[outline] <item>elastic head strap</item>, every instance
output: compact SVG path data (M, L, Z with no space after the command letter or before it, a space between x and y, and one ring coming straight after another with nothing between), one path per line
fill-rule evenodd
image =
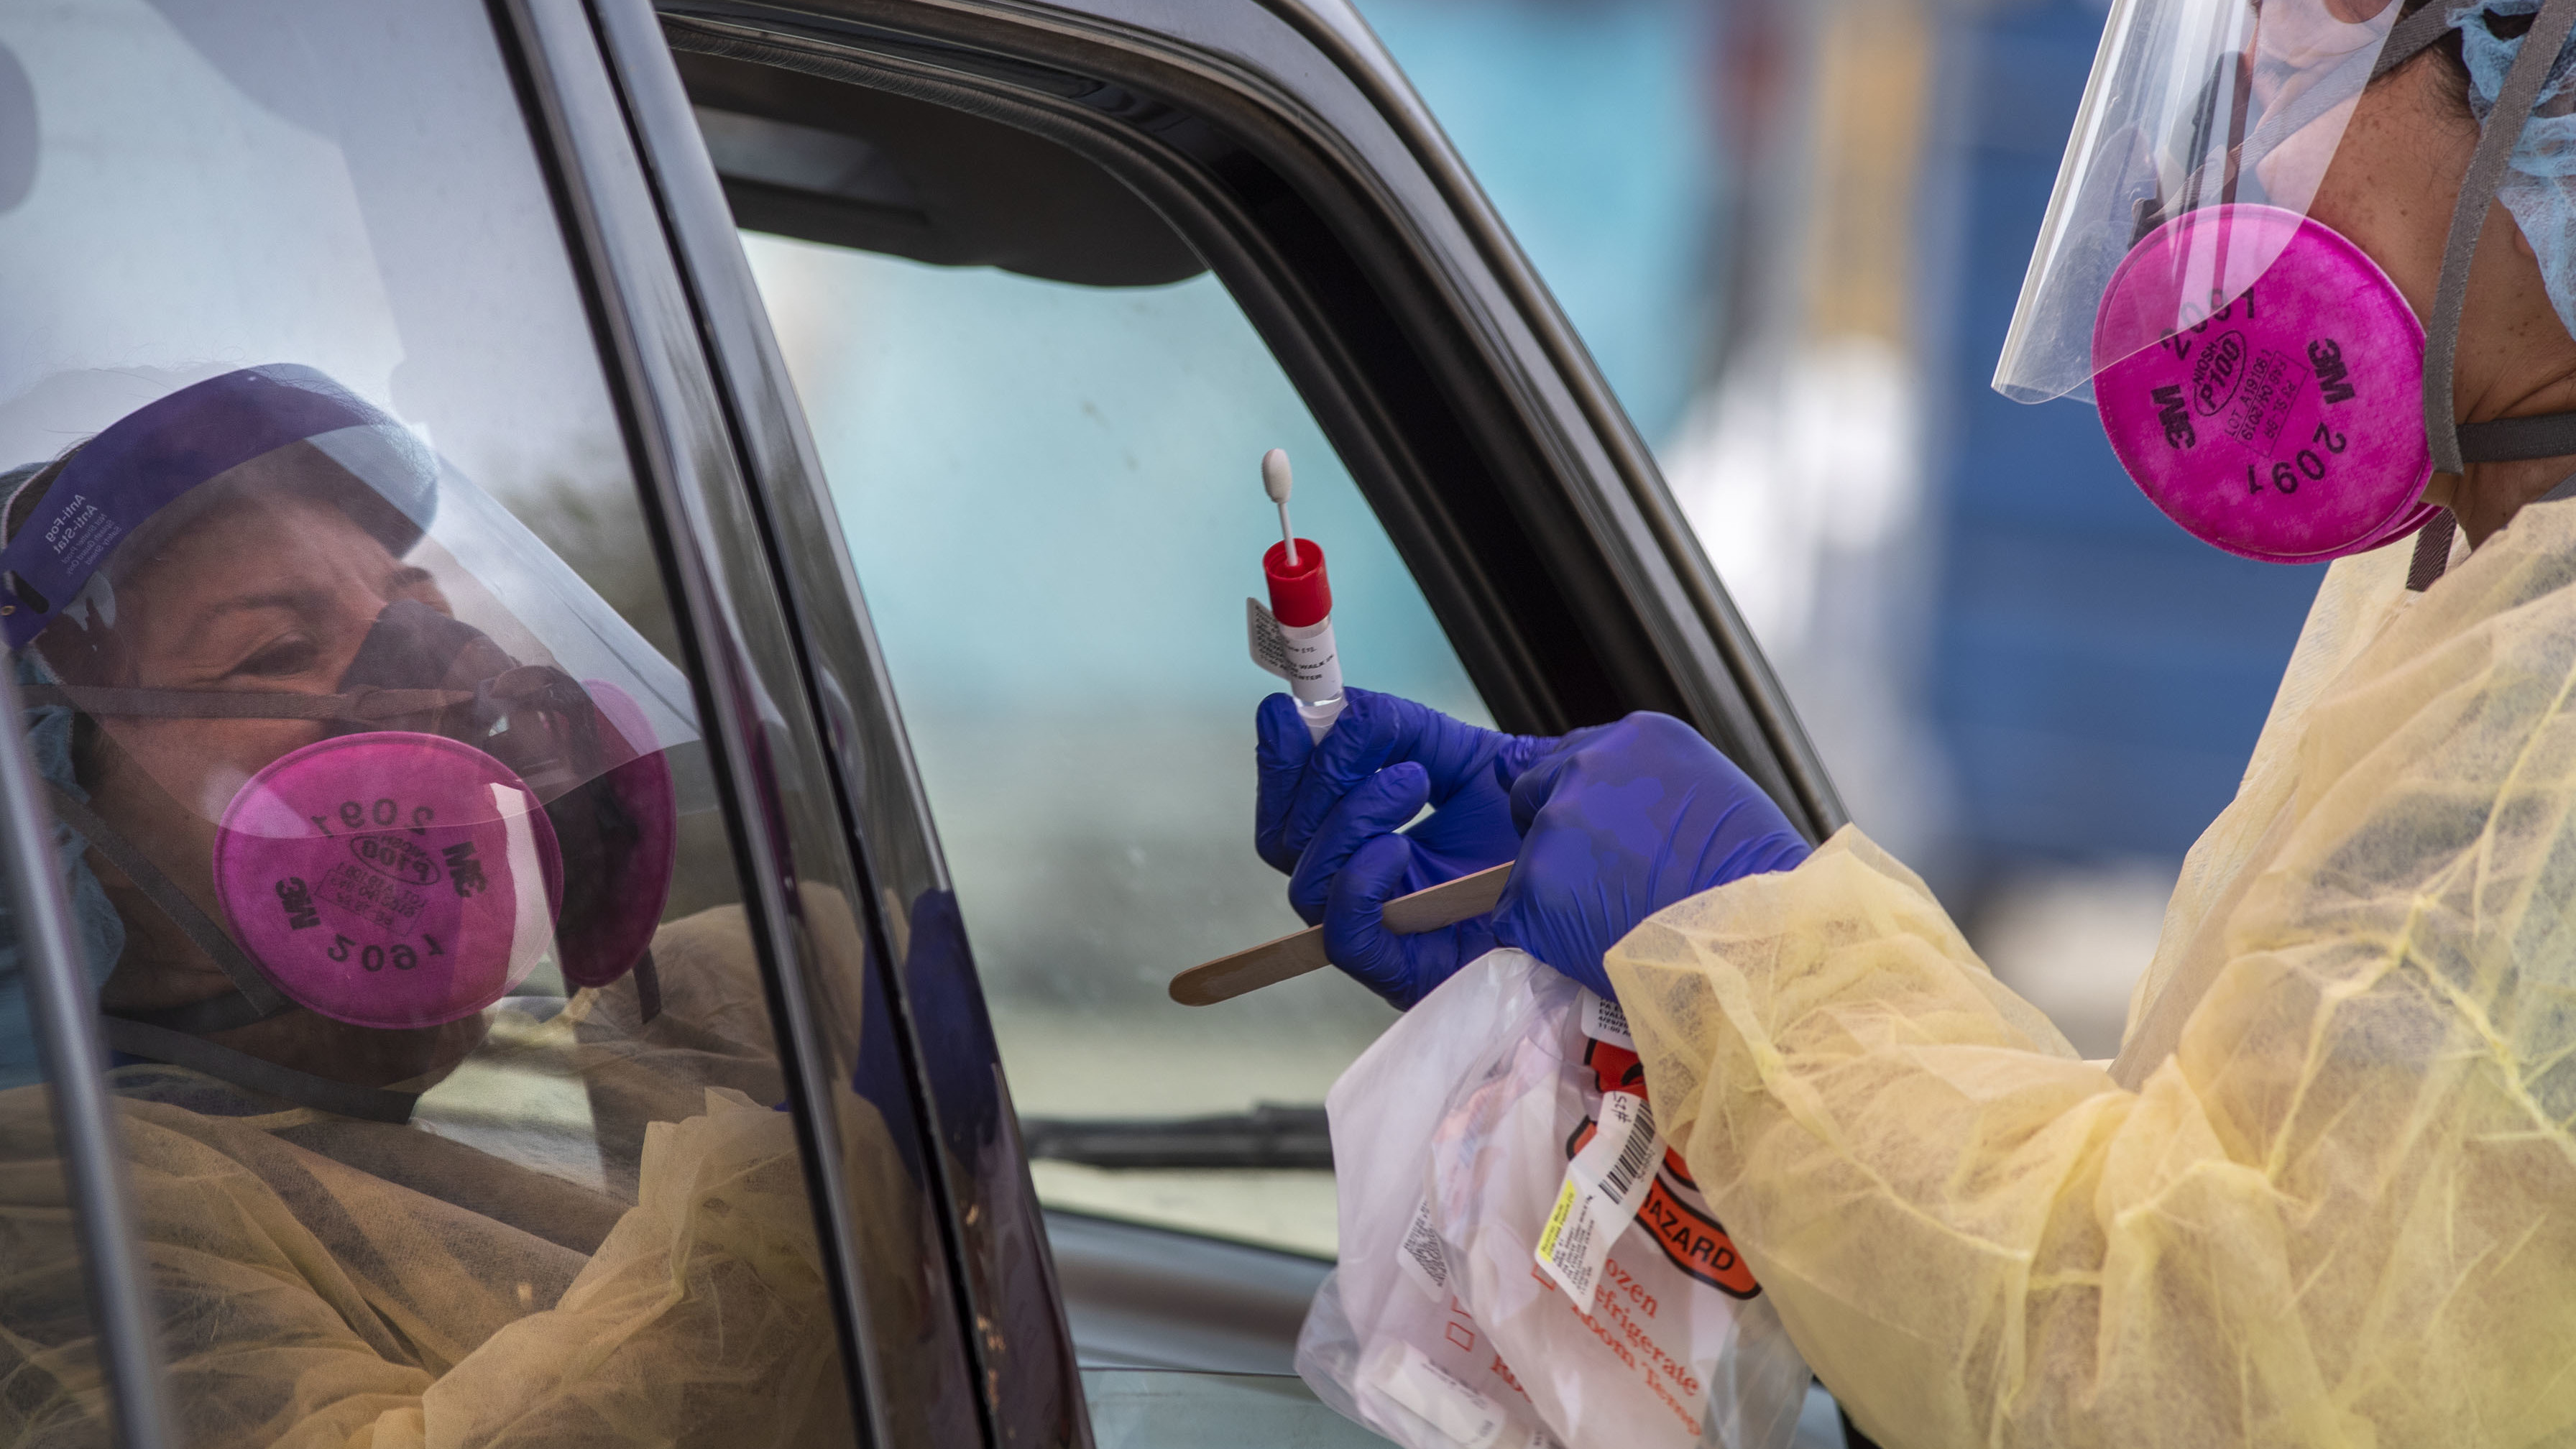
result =
M2482 423L2463 424L2456 429L2463 463L2522 461L2576 455L2576 413L2559 413L2497 419Z
M2458 13L2475 8L2483 0L2452 0L2448 3L2429 4L2399 22L2390 32L2374 65L2371 80L2375 81L2403 65L2442 39L2452 29L2452 20Z
M2576 0L2545 0L2511 67L2465 177L2447 236L2434 313L2428 332L2423 384L2423 412L2434 472L2459 476L2465 470L2455 418L2455 370L2460 327L2470 270L2488 209L2496 197L2506 166L2533 111L2548 74L2576 24ZM2411 25L2428 12L2419 12L2405 24ZM2475 7L2449 6L2450 13Z
M362 723L380 723L472 704L477 700L476 692L434 689L386 689L369 686L345 693L325 694L177 690L47 684L21 685L24 702L32 707L65 706L96 717L238 719L286 719Z

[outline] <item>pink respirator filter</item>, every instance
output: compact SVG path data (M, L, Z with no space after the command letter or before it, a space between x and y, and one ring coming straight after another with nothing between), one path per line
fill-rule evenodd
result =
M2416 313L2376 264L2353 243L2320 223L2278 208L2232 203L2193 211L2158 228L2131 250L2106 289L2094 331L2095 395L2103 426L2123 467L2155 506L2194 536L2234 554L2272 562L2316 562L2374 549L2418 529L2438 511L2420 500L2431 470L2420 410L2425 341ZM2214 310L2186 299L2229 298ZM2238 273L2261 272L2240 286Z
M548 950L564 891L556 831L534 795L508 766L472 746L424 733L379 731L324 740L291 752L260 771L235 795L219 823L213 858L215 886L229 929L286 996L324 1016L364 1027L395 1029L437 1025L479 1012L523 980Z

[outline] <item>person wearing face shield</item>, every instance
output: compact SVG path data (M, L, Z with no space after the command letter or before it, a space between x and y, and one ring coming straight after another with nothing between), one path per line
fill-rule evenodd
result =
M694 738L686 681L522 527L387 416L315 370L282 364L230 372L161 397L55 461L0 478L0 617L98 998L177 1409L193 1443L828 1442L849 1432L818 1245L747 931L736 907L662 923L679 841L671 752ZM15 1231L0 1237L0 1379L24 1387L0 1406L0 1443L39 1440L99 1410L71 1230L44 1174L1 1174ZM0 1163L47 1159L50 1119L30 1062L1 1062ZM0 958L0 1010L25 1011L14 959Z
M2114 1061L2082 1062L2042 1014L1997 984L1917 877L1850 827L1811 852L1743 774L1678 723L1647 715L1552 742L1490 735L1380 696L1309 749L1276 699L1261 714L1261 844L1342 966L1404 1006L1492 944L1516 945L1622 1002L1660 1119L1808 1360L1864 1431L1886 1445L2536 1444L2576 1437L2576 896L2576 45L2576 0L2116 0L1996 380L2014 398L2090 397L2132 480L2180 527L2242 557L2331 563L2236 797L2190 852ZM1385 932L1384 899L1506 859L1518 866L1494 915L1422 937Z

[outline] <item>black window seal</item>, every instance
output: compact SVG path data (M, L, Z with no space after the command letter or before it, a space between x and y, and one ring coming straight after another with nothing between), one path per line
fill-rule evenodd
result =
M985 1435L992 1444L1088 1444L1089 1421L1039 1213L971 962L916 958L910 926L949 889L927 808L814 451L734 228L648 0L591 0L703 334L769 550L836 783L843 826L871 892L870 928L892 1018L942 1198L938 1223L947 1257L938 1276L954 1293Z
M649 198L610 66L583 0L487 0L561 224L567 259L583 295L689 670L741 881L744 907L778 1047L841 1353L839 1365L858 1434L871 1446L899 1443L886 1418L887 1407L933 1386L890 1383L877 1366L855 1205L836 1136L830 1050L799 952L798 865L762 703L784 713L790 747L812 744L804 695L754 673L764 651L749 636L762 623L743 616L775 610L749 594L776 584L769 557L727 553L722 570L690 522L694 513L747 509L735 448L717 408L697 405L691 381L713 392L704 340L685 305L674 305L682 271L654 206L613 203L606 173L621 160L634 162L636 190ZM568 84L594 78L606 98L578 111ZM863 925L872 914L862 885L850 906ZM905 1205L891 1201L871 1208L919 1220ZM918 1131L919 1121L887 1121L891 1132Z

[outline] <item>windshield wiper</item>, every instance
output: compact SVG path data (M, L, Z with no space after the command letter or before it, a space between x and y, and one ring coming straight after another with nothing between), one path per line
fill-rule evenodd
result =
M1071 1119L1023 1118L1020 1123L1028 1157L1106 1168L1215 1168L1332 1169L1332 1155L1324 1107L1262 1103L1248 1113L1177 1119Z

